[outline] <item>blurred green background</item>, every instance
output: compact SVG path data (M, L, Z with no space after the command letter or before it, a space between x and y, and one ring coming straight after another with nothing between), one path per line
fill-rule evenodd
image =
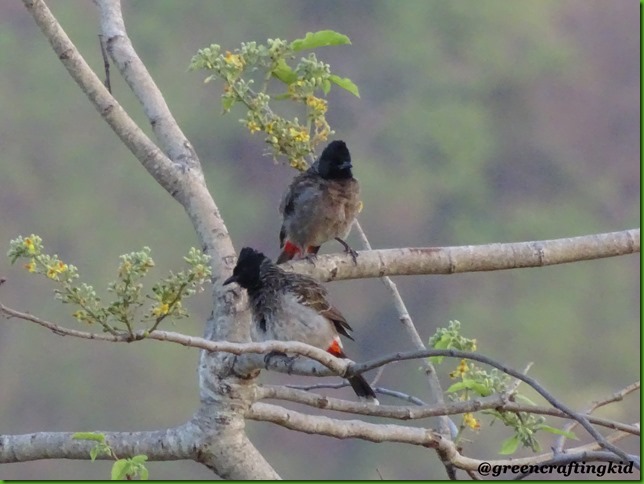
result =
M278 254L279 200L294 171L271 161L259 135L250 136L238 122L243 110L222 117L216 84L203 85L204 74L187 72L188 61L198 48L217 42L230 51L244 41L302 37L306 32L330 28L348 35L354 44L317 51L338 75L349 77L360 86L361 100L337 88L330 93L329 121L352 152L366 207L359 218L375 248L477 244L559 238L638 227L640 218L639 87L639 14L637 2L497 0L324 1L294 0L249 1L159 0L152 2L124 2L125 19L132 41L163 93L173 113L200 156L209 185L237 248L250 244L274 257ZM16 235L40 234L48 250L77 265L84 280L102 289L115 275L118 255L149 245L157 264L156 275L181 267L182 257L197 240L181 207L151 179L105 124L68 75L20 2L0 2L0 146L0 252ZM618 258L545 268L449 276L403 277L395 279L424 340L453 318L462 321L464 335L478 339L479 351L520 369L533 360L531 374L565 403L580 409L640 378L639 255ZM197 404L196 351L169 344L144 342L133 345L106 344L58 337L37 326L17 320L0 320L0 434L46 431L129 430L155 429L180 424L190 417ZM309 436L249 421L250 437L283 477L293 479L444 479L445 473L433 451L416 447ZM347 351L356 361L411 348L384 287L378 280L336 282L330 286L331 297L355 328L356 343L347 344ZM75 328L72 311L53 299L50 285L0 256L1 300L7 305ZM92 2L61 0L48 2L64 28L102 78L103 69L97 37L97 14ZM42 461L0 466L1 479L107 479L109 462ZM389 366L378 384L428 399L427 387L416 361ZM150 477L157 479L213 479L212 472L192 462L150 463ZM471 457L492 459L509 430L485 425L465 451ZM170 329L200 336L209 308L208 290L191 301L192 318ZM630 423L640 418L637 395L598 414ZM150 131L136 102L113 68L112 84L115 97ZM263 373L261 381L303 383L311 379ZM457 360L442 368L445 388ZM628 451L639 453L639 444L633 439L624 443ZM352 398L350 389L327 393ZM554 440L544 435L542 444L547 450ZM331 243L322 252L341 250ZM383 396L382 403L400 403ZM348 241L358 248L356 235Z

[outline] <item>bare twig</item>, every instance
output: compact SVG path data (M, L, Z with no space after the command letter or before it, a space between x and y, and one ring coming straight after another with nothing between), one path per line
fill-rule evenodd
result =
M415 326L407 308L397 287L393 281L388 277L383 275L380 279L391 294L394 304L399 316L399 320L412 343L415 348L422 350L427 349ZM442 388L434 367L429 359L424 359L422 363L426 375L429 388L429 398L431 403L442 404L444 401ZM451 429L454 425L449 418L445 416L439 417L440 432L446 438L452 437ZM358 220L355 220L355 226L363 244L367 250L373 250ZM439 454L441 460L445 467L450 480L455 480L456 478L454 469L446 462L445 457Z
M112 94L110 76L110 65L106 49L105 47L103 35L99 34L99 42L101 50L101 53L104 65L105 77L104 84L109 93Z
M586 414L590 414L599 408L614 402L622 401L624 397L640 388L640 382L638 381L627 386L621 390L604 399L593 402L584 412ZM555 453L562 452L565 443L566 437L565 435L560 435L555 443L554 448ZM575 421L566 425L563 430L566 432L572 432L579 423Z

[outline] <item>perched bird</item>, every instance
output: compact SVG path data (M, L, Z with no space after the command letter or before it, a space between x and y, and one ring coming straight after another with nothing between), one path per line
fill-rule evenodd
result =
M283 341L299 341L325 350L337 357L346 358L340 339L340 334L353 340L349 333L351 328L342 314L328 302L326 289L313 278L299 274L286 272L273 263L263 254L251 248L242 248L233 275L222 284L237 283L248 292L253 319L251 330L252 341L278 340ZM378 403L374 391L361 374L347 379L358 396L374 403Z
M344 240L349 233L362 204L359 199L359 184L352 174L351 156L344 142L338 140L330 143L323 151L319 159L306 171L294 177L281 202L280 212L283 216L283 221L279 236L281 253L275 263L280 264L297 256L301 257L305 256L314 257L323 243L335 239L343 245L346 252L350 253L355 263L357 254Z

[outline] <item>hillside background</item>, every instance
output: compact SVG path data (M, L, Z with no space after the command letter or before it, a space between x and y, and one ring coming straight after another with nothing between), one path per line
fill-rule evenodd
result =
M349 36L353 45L319 50L318 56L359 85L361 98L333 89L329 102L329 121L351 151L365 206L360 218L374 248L483 244L556 238L619 230L640 226L640 174L639 5L636 1L562 0L469 1L463 0L360 0L182 1L158 0L154 2L124 1L125 21L134 44L201 159L208 182L237 248L248 244L274 257L278 254L279 200L295 171L272 162L259 135L250 136L238 122L242 109L222 117L216 84L203 85L204 74L186 71L192 54L213 42L231 51L243 41L302 37L309 31L331 28ZM156 275L181 267L182 257L197 240L181 207L151 179L105 124L68 75L20 2L0 2L0 256L16 235L40 234L48 250L77 265L84 280L101 289L115 276L118 255L149 245L157 265ZM532 375L566 404L580 409L640 378L640 255L545 268L447 276L399 277L396 281L424 341L450 320L460 320L465 334L478 340L479 351L520 370L533 361ZM131 345L104 344L58 337L35 325L15 320L0 320L0 434L78 430L142 430L178 425L190 417L197 404L196 351L154 342ZM446 477L433 451L414 447L339 440L294 433L272 425L248 422L251 438L284 478L299 479L424 479ZM410 348L383 284L376 280L337 282L329 287L332 299L355 328L356 342L346 346L355 361ZM0 292L3 304L76 328L70 309L52 299L52 286L0 257L0 275L9 279ZM60 0L47 2L90 64L102 75L96 11L91 1ZM0 466L2 479L92 479L109 477L109 462L42 461ZM427 399L427 387L416 361L388 367L379 384ZM510 432L498 424L472 435L466 454L491 459ZM209 470L191 462L149 464L154 479L213 479ZM191 318L171 329L199 336L209 311L208 291L190 302ZM634 396L599 413L628 423L639 420L639 400ZM112 91L136 119L147 125L136 102L113 68ZM261 382L308 382L312 379L263 373ZM446 388L455 361L442 370ZM638 443L632 438L627 450L639 454ZM339 244L329 243L322 252L340 251ZM352 398L350 389L327 393ZM553 441L545 434L541 442L548 449ZM355 233L348 242L360 247Z

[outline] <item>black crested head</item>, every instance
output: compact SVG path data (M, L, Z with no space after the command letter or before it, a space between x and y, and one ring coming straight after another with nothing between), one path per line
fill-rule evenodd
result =
M260 279L260 267L264 260L267 260L266 256L262 253L248 247L244 247L241 251L236 265L233 271L233 275L224 282L223 285L229 284L233 282L237 282L242 287L247 289L259 286L261 282Z
M347 179L352 177L352 170L351 157L348 149L345 143L341 140L331 141L323 151L318 162L318 172L321 177L325 179Z

